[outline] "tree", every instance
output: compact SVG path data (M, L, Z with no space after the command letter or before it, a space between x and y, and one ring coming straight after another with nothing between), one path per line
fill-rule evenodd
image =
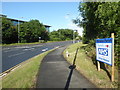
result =
M110 35L112 32L116 34L117 35L116 33L118 32L117 28L118 28L120 24L119 22L120 22L119 18L120 14L119 8L120 8L119 1L118 3L116 2L88 2L84 3L80 3L79 7L79 11L80 11L83 18L81 22L80 19L73 20L75 21L73 22L84 28L83 35L83 41L84 43L88 43L91 40L98 38L103 38L110 37Z
M54 31L50 33L50 40L54 41L54 40L58 41L71 40L73 39L73 35L74 33L76 38L78 36L78 32L73 33L73 30L71 29L59 29L56 31Z
M100 38L107 38L111 37L111 33L115 33L115 51L116 63L118 63L118 59L117 56L120 57L118 54L119 52L120 54L120 49L117 48L119 48L120 38L120 2L88 2L84 3L80 3L79 8L79 10L83 18L81 22L80 19L73 20L75 21L73 22L84 28L83 35L83 43L89 43L89 45L91 41L94 41L95 44L95 39Z
M27 43L32 42L36 42L40 39L38 38L41 37L41 39L47 41L48 39L48 32L46 32L46 30L43 24L41 23L37 20L31 20L31 21L24 23L20 25L20 35L19 33L20 38L20 42L27 42Z
M7 18L2 18L2 43L8 44L12 43L16 43L18 40L18 33L16 28L17 27L13 25L11 21L6 19Z

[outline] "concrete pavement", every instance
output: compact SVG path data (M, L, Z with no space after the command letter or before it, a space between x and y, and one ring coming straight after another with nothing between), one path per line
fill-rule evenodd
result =
M69 88L96 88L96 86L94 85L81 74L73 68L76 68L72 66L70 66L70 65L64 58L62 55L63 50L67 47L61 47L50 53L44 58L42 62L39 70L37 79L36 88L64 88L66 90Z

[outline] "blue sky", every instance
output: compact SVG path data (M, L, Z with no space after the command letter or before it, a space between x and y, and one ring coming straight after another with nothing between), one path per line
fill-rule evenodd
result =
M28 21L32 19L36 19L40 21L41 23L46 24L52 26L50 29L50 31L57 30L62 28L77 29L81 36L82 34L82 28L77 27L76 25L72 23L72 19L75 19L79 14L78 8L79 4L79 2L2 2L2 14L4 14L8 16L6 17L12 18Z

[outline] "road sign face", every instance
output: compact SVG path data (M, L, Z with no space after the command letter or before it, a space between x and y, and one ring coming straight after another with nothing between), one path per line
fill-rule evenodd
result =
M96 59L99 61L103 62L107 64L112 65L112 47L113 49L112 45L113 39L111 38L106 38L102 39L96 39Z

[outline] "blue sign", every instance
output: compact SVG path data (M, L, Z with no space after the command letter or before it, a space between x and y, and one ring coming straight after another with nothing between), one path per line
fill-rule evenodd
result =
M108 56L108 49L106 48L98 48L98 52L99 54L104 56Z
M106 38L102 39L96 39L96 59L99 61L103 62L107 64L112 65L112 45L113 39L111 38Z

